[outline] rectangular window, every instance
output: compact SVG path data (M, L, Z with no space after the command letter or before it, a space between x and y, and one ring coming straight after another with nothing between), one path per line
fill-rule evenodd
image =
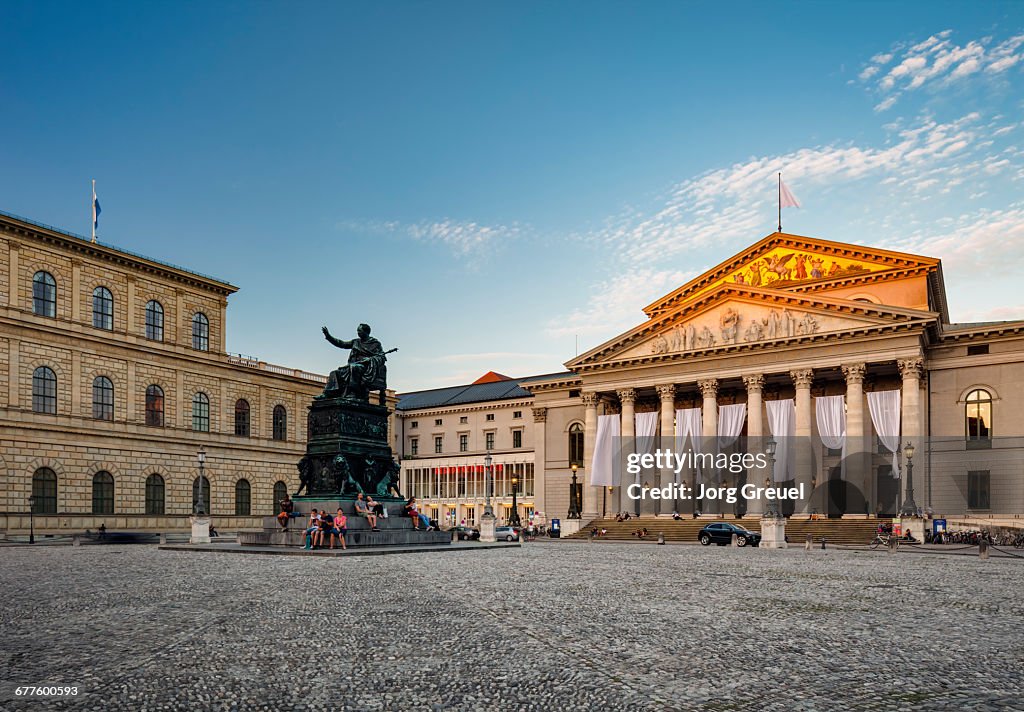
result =
M492 432L488 432L485 436L486 449L490 450L494 448L495 440L495 434Z
M989 344L981 344L979 345L969 345L967 348L967 355L985 355L989 353Z
M486 415L486 420L489 421L494 421L495 417L493 413L489 413L487 414Z
M522 448L522 436L523 434L521 430L514 430L512 433L513 448Z
M438 454L442 453L443 449L443 436L436 436L434 439L434 453Z
M468 434L459 434L459 451L464 452L468 451Z
M414 456L418 455L418 438L410 438L410 454Z
M522 411L514 411L513 413L513 417L514 419L518 419L522 418Z
M468 422L468 416L461 416L460 419L460 424L467 424Z
M442 426L443 424L443 420L439 418L437 419L435 419L435 426Z
M410 428L415 429L413 428L418 428L418 421L411 421Z
M986 510L990 509L990 471L968 471L968 508L974 510Z

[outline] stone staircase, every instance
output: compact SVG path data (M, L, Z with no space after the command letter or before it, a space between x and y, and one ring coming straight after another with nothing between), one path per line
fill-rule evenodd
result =
M382 502L389 514L388 518L378 517L378 531L373 532L366 518L354 516L354 504L352 500L323 499L307 499L295 500L295 511L301 514L290 520L288 530L283 532L276 518L272 516L264 517L262 530L239 530L238 535L239 544L246 546L284 546L301 547L305 545L305 531L312 508L325 509L333 515L340 506L347 517L346 545L350 548L392 546L438 545L451 543L451 535L444 531L414 530L411 519L400 514L405 501L392 501ZM325 546L330 546L329 537L325 536ZM340 549L340 542L335 547Z
M567 539L588 539L593 528L605 528L608 532L602 539L615 540L636 540L632 532L647 527L648 537L644 541L657 541L658 535L663 533L666 541L696 543L699 531L706 525L715 521L729 521L752 531L760 531L760 519L734 519L718 520L709 518L676 520L666 517L643 516L631 518L624 522L616 522L614 518L595 519ZM805 544L807 534L812 534L814 545L819 545L823 537L831 544L853 546L867 545L873 539L880 520L876 519L788 519L786 523L786 535L791 546Z

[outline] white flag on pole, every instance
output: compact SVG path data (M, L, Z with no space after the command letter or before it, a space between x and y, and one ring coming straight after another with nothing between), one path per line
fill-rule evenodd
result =
M785 183L780 179L779 194L780 208L793 207L800 208L801 206L797 199Z

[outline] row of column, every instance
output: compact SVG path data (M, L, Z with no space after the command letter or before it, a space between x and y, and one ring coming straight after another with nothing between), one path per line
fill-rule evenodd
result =
M868 364L861 362L841 366L846 385L846 432L849 458L866 457L865 446L870 429L866 428L864 382ZM923 366L922 358L900 359L897 363L902 379L902 443L911 441L918 446L922 430L920 389ZM813 420L811 391L814 375L812 367L788 372L795 388L795 437L810 442ZM747 396L747 434L750 439L765 436L763 401L764 373L742 376ZM697 381L703 400L702 417L702 436L708 439L718 435L718 378L709 378ZM601 398L597 392L583 392L581 397L585 410L584 449L585 463L591 462L597 427L598 408ZM656 385L660 403L660 428L663 435L675 433L675 400L677 384ZM621 406L621 434L624 440L635 438L635 388L625 388L615 391ZM813 474L813 458L809 448L797 448L795 455L796 481L809 491ZM600 487L584 486L583 519L592 519L600 515ZM675 502L663 499L660 503L660 513L670 514ZM761 514L761 502L752 499L748 513L755 516ZM626 509L627 496L624 485L617 500L621 509ZM866 491L868 483L856 483ZM673 480L663 480L663 485Z

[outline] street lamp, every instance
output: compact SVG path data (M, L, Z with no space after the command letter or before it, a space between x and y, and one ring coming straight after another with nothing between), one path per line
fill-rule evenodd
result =
M197 501L195 505L195 514L201 516L206 514L205 509L203 492L204 472L206 457L205 449L201 446L197 454L197 458L199 470L198 492Z
M30 508L30 536L29 543L34 545L34 511L35 497L32 495L30 495L27 500Z
M569 510L567 515L567 519L581 519L581 515L579 498L577 477L578 465L576 462L571 465L572 479L570 487L570 491Z
M774 476L775 456L777 444L773 438L769 438L766 443L765 451L769 460L769 476L766 480L766 487L769 487L774 480ZM764 517L774 519L782 518L782 512L776 507L776 498L770 498Z
M517 527L521 526L521 520L518 511L517 503L518 477L514 476L511 478L512 492L512 510L508 524Z
M914 500L913 492L912 469L913 468L912 459L915 449L912 443L908 441L904 447L903 452L906 461L907 477L907 496L901 511L901 516L908 516L912 517L916 516L917 510L917 506Z
M484 459L485 465L485 476L486 480L485 487L485 505L483 517L493 517L493 509L491 503L491 495L493 486L492 469L492 457L488 451Z

